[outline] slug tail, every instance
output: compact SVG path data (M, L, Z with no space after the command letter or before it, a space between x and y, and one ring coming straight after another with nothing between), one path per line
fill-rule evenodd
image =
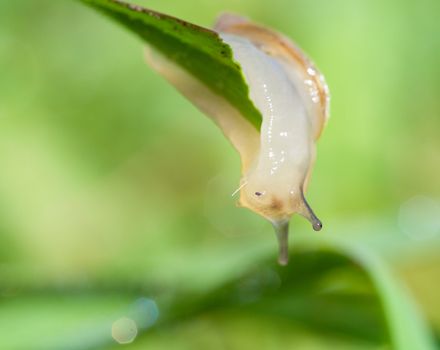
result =
M322 228L322 223L317 217L309 205L305 198L303 192L302 194L302 201L299 210L299 214L300 214L304 217L311 223L314 230L319 232Z
M288 264L289 257L288 246L289 223L289 221L285 220L287 221L276 222L272 222L277 238L279 247L279 254L278 261L280 265L285 266Z

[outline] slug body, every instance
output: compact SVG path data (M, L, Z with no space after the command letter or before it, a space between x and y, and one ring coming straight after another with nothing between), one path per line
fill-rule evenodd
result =
M263 120L260 132L260 148L259 153L251 167L243 174L240 204L258 213L272 222L277 232L282 244L287 243L288 222L293 214L298 212L312 219L315 228L320 230L321 224L310 211L303 194L305 181L311 169L315 154L315 145L313 137L312 126L307 105L312 102L310 96L302 96L299 91L302 87L303 81L299 79L291 79L282 64L272 57L258 48L246 38L228 34L222 34L221 38L233 48L234 57L240 64L250 89L250 95L251 99L262 114ZM282 255L279 260L283 263L287 263L287 256Z
M215 95L200 83L165 58L150 52L149 57L150 64L170 81L189 99L216 122L240 154L242 161L242 172L239 205L248 208L269 220L274 226L279 242L280 249L279 262L284 265L288 260L288 224L292 214L299 213L310 221L315 230L320 230L322 226L306 201L304 195L309 181L315 158L315 142L319 137L328 117L328 89L321 74L293 43L281 35L237 16L227 14L220 17L215 28L221 37L232 49L234 58L240 65L249 87L250 97L263 116L260 133L242 118L238 112L225 100Z
M250 208L272 221L288 220L292 214L298 211L297 203L301 202L301 194L315 151L314 141L312 137L311 127L304 102L298 92L298 87L291 81L281 65L275 60L257 48L247 40L238 37L225 34L221 36L233 49L234 57L240 64L250 88L250 97L263 116L262 126L260 132L260 148L259 153L254 162L244 175L242 180L245 184L241 191L241 204Z

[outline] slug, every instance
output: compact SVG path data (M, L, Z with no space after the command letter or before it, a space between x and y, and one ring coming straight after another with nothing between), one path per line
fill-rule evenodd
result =
M329 99L329 92L323 76L297 46L281 34L251 22L245 18L225 13L217 21L215 28L219 35L232 49L234 60L239 63L249 88L250 98L261 113L263 118L260 132L242 117L239 112L223 98L217 95L188 73L160 54L151 50L147 50L147 59L152 67L169 81L202 111L213 119L240 154L242 165L242 176L239 189L240 194L238 205L252 210L271 222L275 230L279 244L279 264L286 265L288 261L288 242L289 220L296 212L311 222L313 229L318 231L322 228L322 224L308 204L304 196L310 179L316 153L316 143L328 119Z

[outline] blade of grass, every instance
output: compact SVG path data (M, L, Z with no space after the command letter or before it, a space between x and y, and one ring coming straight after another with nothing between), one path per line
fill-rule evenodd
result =
M233 59L231 48L213 31L158 12L116 0L79 0L115 20L140 37L149 45L186 70L214 92L222 96L233 106L253 125L259 130L262 118L260 113L249 98L249 90L239 65Z

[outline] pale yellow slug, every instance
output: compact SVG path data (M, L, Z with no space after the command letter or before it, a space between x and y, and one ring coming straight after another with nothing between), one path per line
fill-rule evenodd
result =
M220 17L215 27L220 36L232 49L234 59L240 64L250 91L250 98L264 117L259 133L239 112L222 97L215 94L203 84L181 68L156 52L148 51L148 60L151 65L201 110L213 119L240 154L242 163L242 173L239 204L263 216L273 224L279 241L279 263L285 265L288 261L288 223L293 214L298 213L308 219L316 230L320 230L322 225L313 212L304 197L315 160L315 142L319 137L328 118L329 92L323 77L316 68L297 46L280 34L234 15L227 14Z

